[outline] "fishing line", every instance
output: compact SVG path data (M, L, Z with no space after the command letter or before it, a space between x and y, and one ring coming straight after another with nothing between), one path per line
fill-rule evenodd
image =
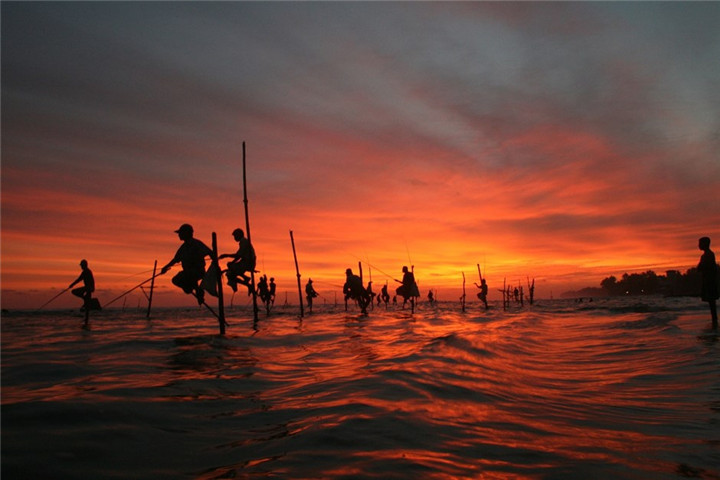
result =
M413 262L412 262L408 246L407 241L405 241L406 250L408 258L410 265L413 265Z
M36 312L40 310L56 299L64 293L68 291L72 287L67 287L49 300L37 309Z
M365 263L372 268L378 271L389 278L397 281L394 276L390 275L374 265L373 265L366 261ZM361 258L351 253L347 252L347 253L355 258L361 262L363 262Z
M149 269L149 270L144 271L136 273L136 274L129 275L129 276L118 279L118 281L121 281L129 279L137 276L140 275L148 273L153 272L153 269Z
M103 308L107 307L111 304L127 295L136 289L149 282L155 278L164 274L164 272L161 272L151 277L125 292L104 305L103 304Z

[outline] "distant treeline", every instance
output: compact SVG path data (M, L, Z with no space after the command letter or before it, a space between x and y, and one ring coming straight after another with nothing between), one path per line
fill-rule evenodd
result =
M608 296L643 295L689 296L699 296L701 285L701 275L696 267L688 269L685 273L675 270L668 270L665 275L659 275L652 271L630 274L624 273L620 279L614 276L607 277L600 282L600 288L589 287L578 291L566 292L562 296L571 297Z

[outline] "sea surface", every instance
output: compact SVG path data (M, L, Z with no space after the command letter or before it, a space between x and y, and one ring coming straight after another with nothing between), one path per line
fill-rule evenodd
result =
M459 303L419 304L414 313L399 306L376 307L363 317L354 306L318 305L301 319L297 307L276 307L269 316L262 311L256 324L248 307L230 308L226 336L219 336L217 320L206 310L195 308L155 310L148 321L144 311L108 310L91 314L90 329L81 329L83 317L78 311L5 312L2 317L2 479L661 479L688 478L720 479L720 341L710 327L708 308L697 299L641 297L587 301L547 300L505 311L496 303L488 312L474 302L462 313Z

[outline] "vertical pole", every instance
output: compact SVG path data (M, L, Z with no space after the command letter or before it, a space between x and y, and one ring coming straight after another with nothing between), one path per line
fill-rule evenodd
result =
M367 293L366 294L365 287L363 277L363 272L362 265L361 261L358 261L358 264L359 274L362 291L365 291L365 292L358 300L359 305L363 313L367 313L366 310L367 304L366 306L365 301Z
M370 265L368 260L369 281L371 285L372 283L372 269ZM375 303L373 298L368 292L370 303L371 309L374 310L374 305Z
M247 184L246 179L246 145L243 140L242 147L243 175L243 183L244 203L246 227L246 231L248 242L252 245L251 239L250 226L248 210ZM257 323L258 319L257 292L256 293L255 282L254 268L251 271L251 280L253 303L253 308L254 322Z
M148 306L147 311L146 318L150 318L151 309L154 286L154 282L156 274L157 262L155 259L153 271L153 275L151 281L150 292L148 298Z
M503 285L503 310L507 310L508 305L509 303L509 299L506 299L507 295L506 280L506 278L504 278Z
M415 300L415 296L414 287L413 285L413 290L411 293L411 313L414 314ZM414 265L411 265L411 270L413 274L413 280L414 278ZM417 284L416 279L415 281L415 287ZM408 258L409 256L409 250L408 252ZM407 249L407 245L406 243L406 247Z
M290 229L290 235L295 265L296 270L298 291L299 296L300 314L301 319L304 315L304 310L302 294L301 283L301 275L300 275L294 240L293 233Z
M461 299L462 311L463 312L465 312L466 289L466 280L464 272L462 272L463 282L463 291Z
M224 305L222 283L222 276L218 262L218 258L217 237L216 232L212 232L212 245L213 257L212 261L217 268L217 275L216 279L217 283L218 305L218 318L220 335L225 335L225 323Z

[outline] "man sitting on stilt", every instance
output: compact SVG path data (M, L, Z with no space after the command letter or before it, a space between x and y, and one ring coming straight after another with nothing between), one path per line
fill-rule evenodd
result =
M209 256L213 259L213 253L211 249L201 241L193 237L194 232L192 226L188 224L183 224L179 229L175 231L183 242L170 262L162 268L161 274L166 273L175 263L181 263L183 270L172 278L172 283L179 287L187 294L194 294L198 301L199 306L204 303L204 291L200 283L205 274L205 257Z
M224 254L219 256L219 259L228 258L234 259L227 263L227 269L226 274L228 281L228 285L236 292L238 283L248 287L248 295L252 294L253 288L251 284L251 277L248 272L252 273L256 265L256 257L254 249L249 240L245 237L242 229L238 228L232 232L234 240L238 243L239 247L236 253L232 254Z

